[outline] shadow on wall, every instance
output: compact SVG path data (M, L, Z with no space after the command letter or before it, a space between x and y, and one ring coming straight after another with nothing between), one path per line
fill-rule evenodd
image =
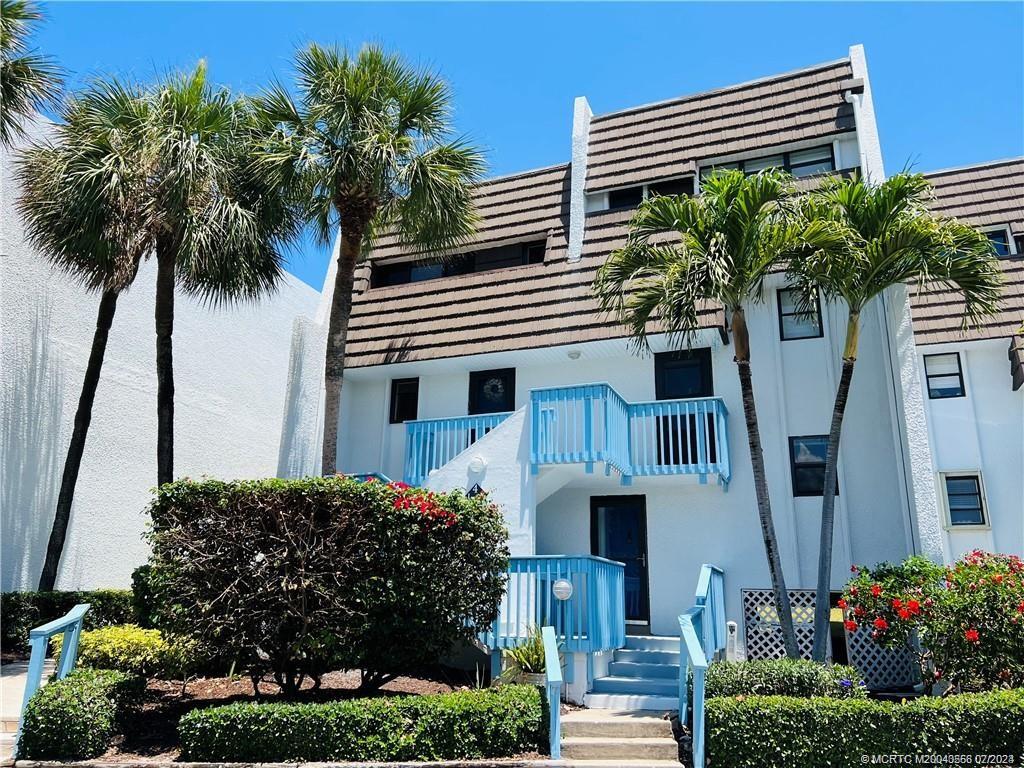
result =
M300 316L293 324L285 404L278 458L277 476L287 478L318 474L319 464L321 388L323 373L324 332L319 326Z
M5 591L17 588L35 588L42 565L60 483L64 442L61 438L63 405L64 371L59 353L52 348L50 331L51 305L47 300L36 311L30 334L10 341L15 350L9 361L12 367L0 408L0 524L2 531L0 587Z

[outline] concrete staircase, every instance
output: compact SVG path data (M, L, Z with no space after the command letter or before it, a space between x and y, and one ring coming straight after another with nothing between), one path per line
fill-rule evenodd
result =
M607 676L594 679L591 692L586 694L584 702L587 707L620 710L640 710L661 712L678 710L679 644L679 639L674 637L642 636L627 636L625 647L614 651Z
M13 758L15 740L18 724L18 717L9 717L5 714L0 720L0 762L9 761Z
M678 745L673 736L671 723L658 712L590 709L567 713L562 716L562 757L574 766L591 766L610 765L640 768L656 768L662 766L678 766Z

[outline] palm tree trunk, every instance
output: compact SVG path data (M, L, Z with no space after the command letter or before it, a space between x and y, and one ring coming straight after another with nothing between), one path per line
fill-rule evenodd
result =
M342 235L338 265L333 292L327 339L325 366L325 396L321 470L323 475L334 475L337 471L338 425L339 420L348 328L352 307L355 272L361 247L362 230L351 232L350 236Z
M842 425L856 358L859 333L859 313L851 312L848 321L846 344L844 349L841 375L835 399L829 435L824 476L818 571L815 603L814 634L812 657L815 661L825 662L829 632L830 594L834 523L835 493L837 478L838 455Z
M59 563L62 555L72 506L87 435L91 421L93 404L98 385L110 328L115 314L118 292L106 290L102 293L98 310L94 336L74 421L73 431L66 458L52 527L38 587L39 591L50 591L54 589Z
M175 292L175 268L174 255L167 244L157 243L157 275L155 305L157 396L157 481L159 485L173 481L174 403L174 392L172 346Z
M732 328L746 425L759 517L774 595L775 604L787 657L800 658L792 617L789 597L785 582L771 508L753 389L749 357L749 336L743 309L735 309L732 318Z

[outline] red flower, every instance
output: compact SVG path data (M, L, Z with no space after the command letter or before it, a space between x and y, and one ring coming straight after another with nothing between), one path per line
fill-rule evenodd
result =
M1017 608L1017 612L1024 613L1024 600L1023 600L1018 604Z
M844 625L845 629L849 632L853 632L857 630L858 626L856 622L852 620L845 620Z
M849 592L850 590L851 595L855 596L858 594L858 590L856 586L851 586Z
M898 611L898 615L900 619L905 620L909 619L912 613L906 608L900 608Z
M850 567L850 571L851 573L855 573L858 571L858 567L854 564L853 563Z
M900 609L902 605L901 601L898 599L893 599L892 601L892 605L893 609Z
M997 573L992 576L991 578L994 583L998 584L1003 582L1004 578L1003 574Z
M968 642L975 643L979 642L979 632L975 629L971 628L965 631L965 638Z
M840 598L837 603L838 607L842 609L847 609L848 605L844 598Z
M907 610L912 614L916 614L920 612L920 603L916 600L909 600L906 605Z
M874 597L878 597L881 594L882 590L881 586L877 584L873 584L870 589L871 589L871 593Z
M857 605L854 609L855 616L861 617L866 614L866 610L861 606Z
M880 616L875 618L873 622L874 627L879 630L884 630L888 629L889 625L885 618Z

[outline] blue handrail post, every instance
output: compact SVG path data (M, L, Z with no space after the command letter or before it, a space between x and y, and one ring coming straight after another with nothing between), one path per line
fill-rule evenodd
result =
M560 705L563 680L554 627L545 626L541 629L545 655L545 670L546 688L549 710L549 745L550 757L554 760L560 759L560 745L561 741L560 722Z

